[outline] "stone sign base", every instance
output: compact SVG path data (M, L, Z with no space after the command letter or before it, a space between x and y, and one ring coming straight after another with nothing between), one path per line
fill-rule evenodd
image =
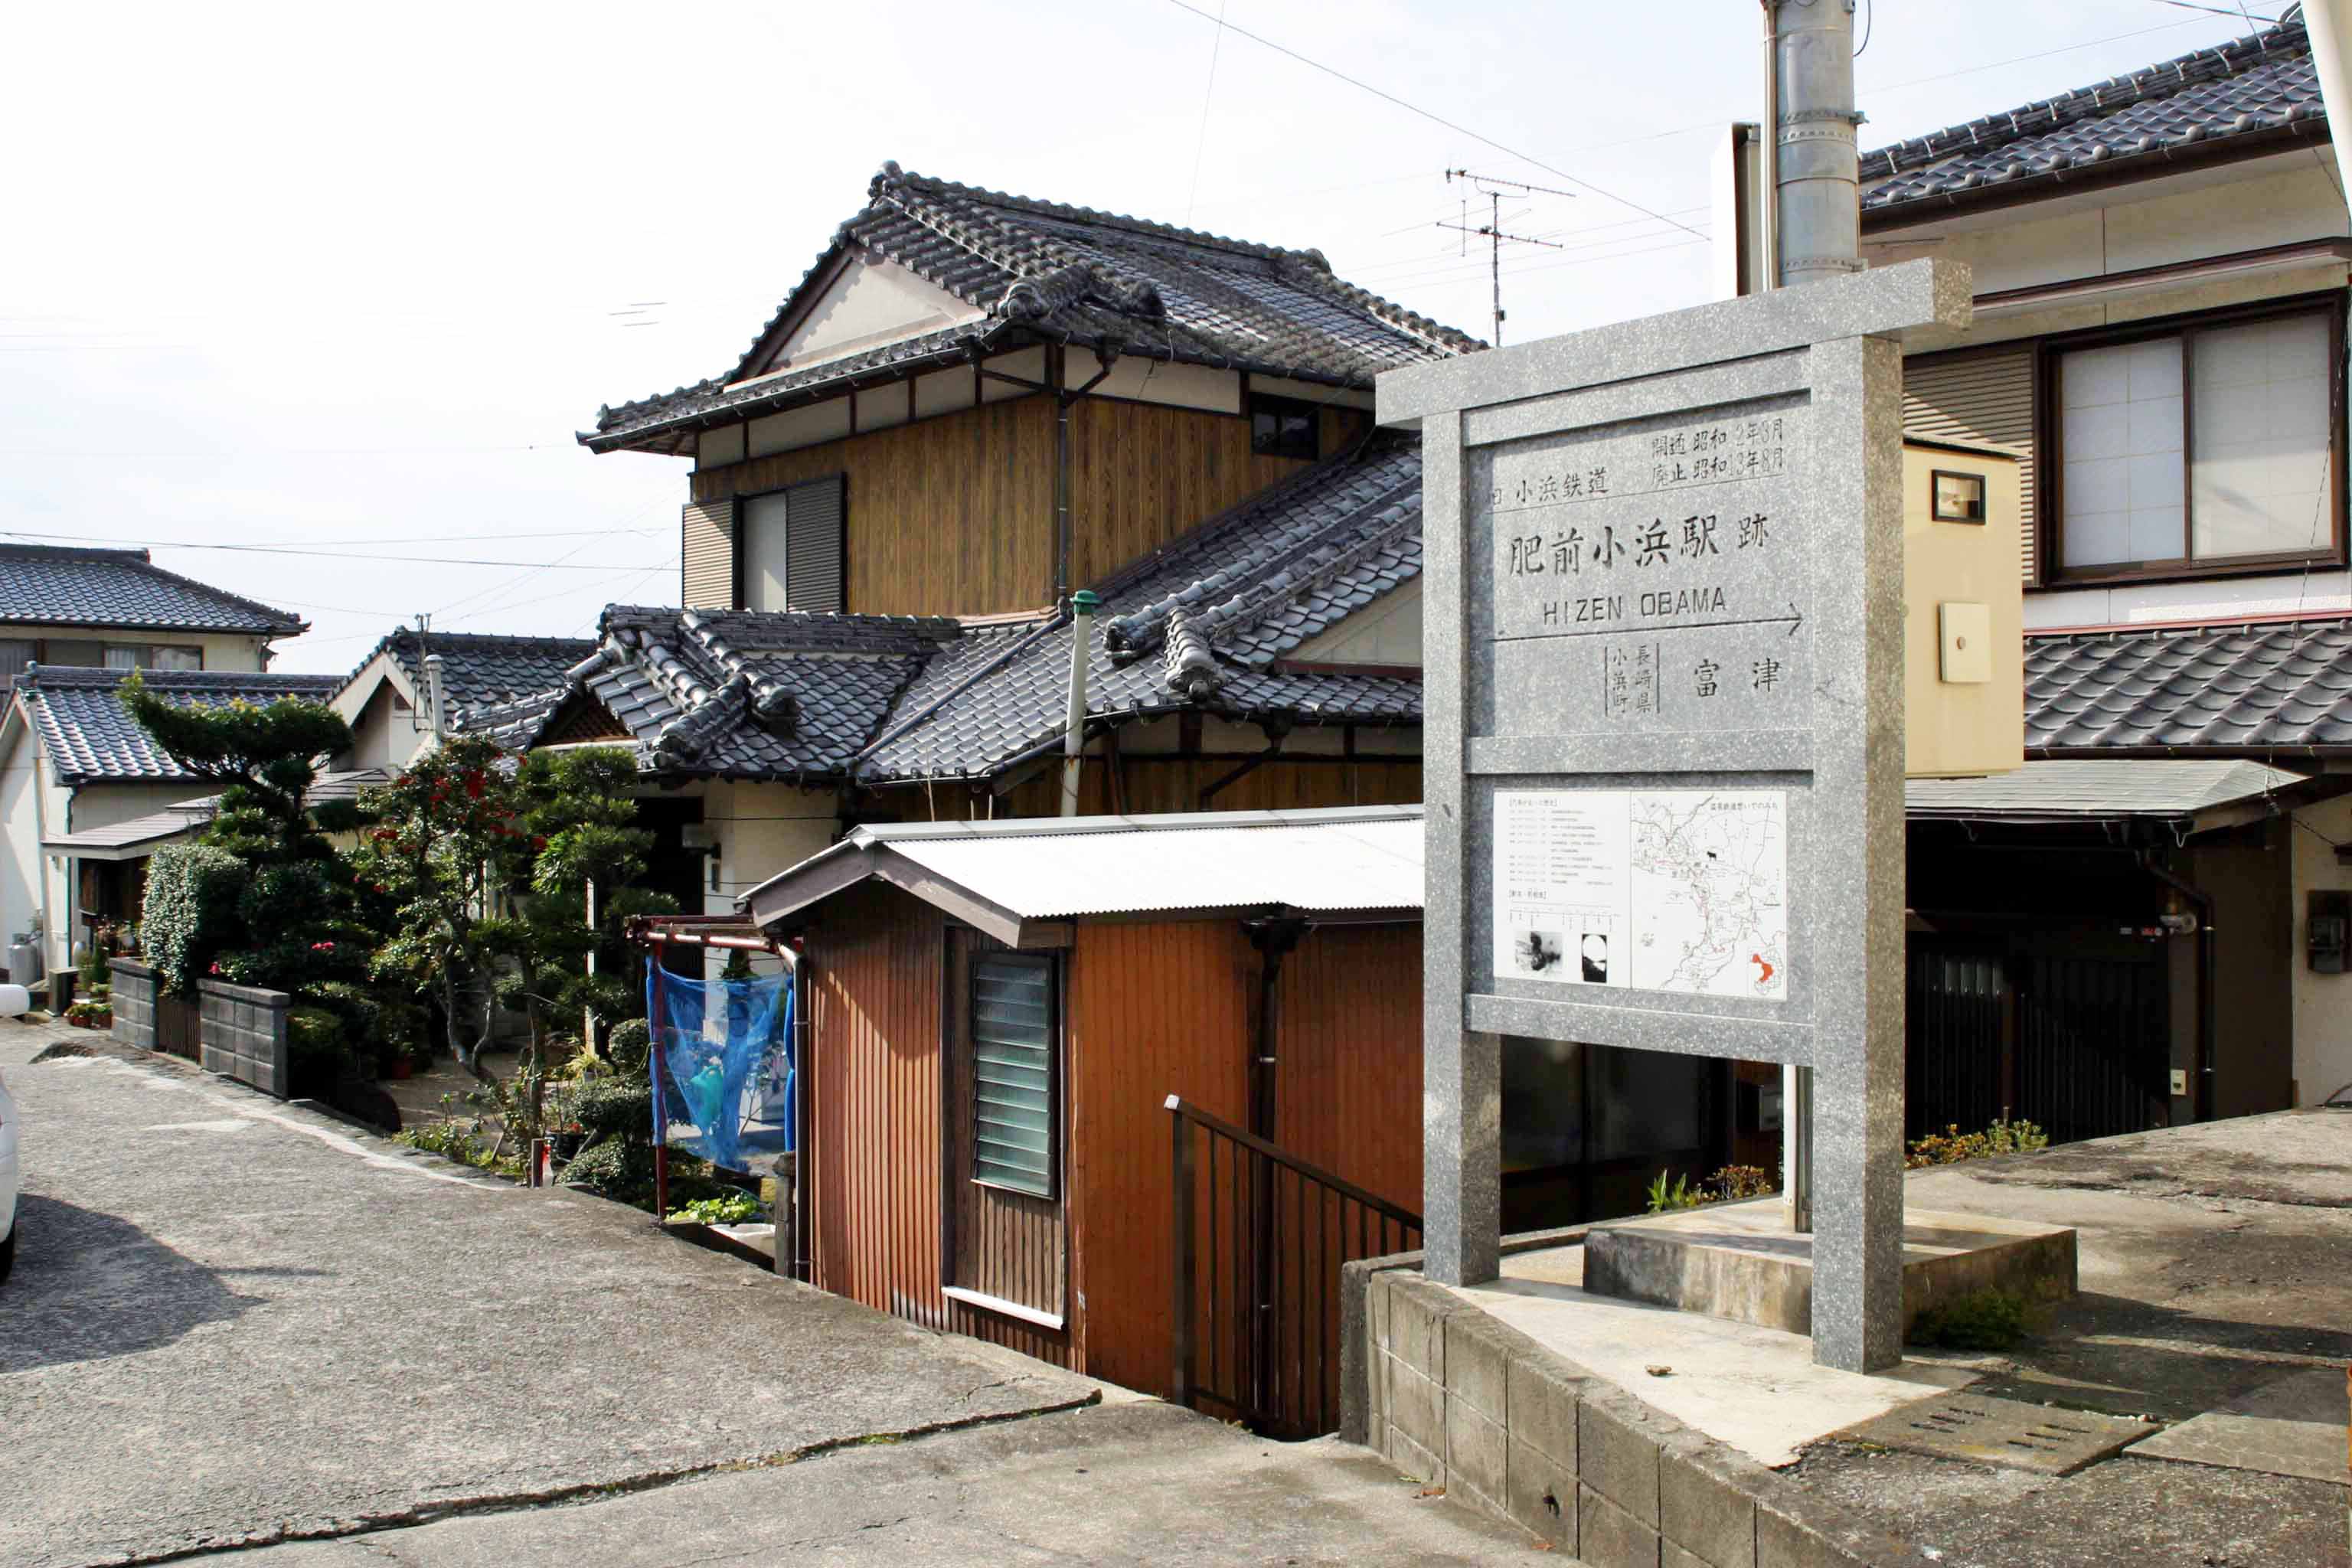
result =
M1811 1331L1813 1280L1811 1237L1788 1230L1786 1207L1777 1196L1595 1226L1585 1239L1582 1288L1591 1292L1805 1334ZM1906 1211L1903 1241L1903 1324L1906 1331L1921 1311L1986 1288L2000 1287L2038 1302L2070 1299L2076 1291L2076 1232L1988 1215Z

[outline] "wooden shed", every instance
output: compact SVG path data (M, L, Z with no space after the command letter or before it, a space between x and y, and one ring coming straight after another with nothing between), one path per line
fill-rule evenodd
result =
M1327 1430L1337 1405L1337 1276L1341 1260L1415 1246L1422 1173L1422 833L1418 805L868 826L751 891L743 905L768 934L797 938L804 1006L803 1205L810 1282L932 1327L978 1336L1114 1383L1293 1431Z

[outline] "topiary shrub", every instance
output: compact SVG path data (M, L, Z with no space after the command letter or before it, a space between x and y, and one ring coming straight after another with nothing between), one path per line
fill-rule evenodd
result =
M194 994L197 981L208 973L220 950L239 939L237 906L246 880L245 864L228 851L202 844L178 844L161 847L150 859L142 928L147 956L166 988L182 995Z
M652 1129L652 1093L647 1082L614 1077L583 1082L571 1097L571 1114L593 1142L610 1139L649 1142Z
M565 1167L562 1180L604 1197L642 1205L650 1202L655 1171L651 1143L611 1140L589 1147Z
M639 1018L622 1021L612 1027L607 1046L607 1054L616 1074L625 1078L635 1077L642 1079L646 1075L650 1054L650 1026L646 1020Z

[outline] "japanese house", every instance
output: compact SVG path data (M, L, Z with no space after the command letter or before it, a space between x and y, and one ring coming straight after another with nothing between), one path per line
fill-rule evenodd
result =
M143 898L145 858L158 844L190 833L209 816L216 784L190 773L155 744L120 700L122 668L35 666L18 675L0 727L1 818L5 824L7 852L0 867L0 923L14 948L24 935L30 962L46 970L68 965L95 926L137 920ZM324 701L341 682L335 677L212 670L149 670L141 676L149 690L182 707L202 707L240 700L265 703L285 696Z
M1979 1122L2001 1104L2076 1137L2315 1102L2352 1081L2344 934L2352 907L2352 805L2342 795L2352 735L2344 659L2352 644L2352 574L2347 574L2345 322L2352 236L2299 6L2253 36L1866 154L1861 163L1864 253L1874 265L1933 253L1973 267L1975 323L1906 340L1906 425L1915 436L2000 444L2021 458L2027 756L2072 768L1957 790L1912 831L1914 1126Z
M744 910L772 935L796 938L805 1008L803 1193L807 1279L933 1328L970 1333L1140 1391L1179 1393L1176 1279L1189 1268L1190 1380L1204 1407L1324 1431L1336 1421L1338 1262L1418 1243L1403 1220L1420 1208L1422 834L1417 806L872 826L750 891ZM1194 1220L1192 1248L1175 1246L1173 1135L1181 1129ZM1254 1345L1236 1289L1255 1289L1281 1323Z
M924 177L889 164L741 358L718 374L660 396L601 410L586 447L688 460L679 607L609 609L591 656L530 699L460 711L457 722L517 745L631 742L651 777L646 819L701 870L699 909L728 914L737 895L865 822L1006 817L1053 810L1076 641L1085 647L1083 810L1216 809L1414 802L1419 799L1419 458L1416 445L1370 432L1371 378L1381 369L1472 351L1477 342L1344 283L1316 251L1283 249Z
M403 626L379 642L336 692L330 703L353 731L354 744L337 763L342 769L399 769L430 744L435 732L436 695L444 725L452 710L513 700L560 685L570 669L596 650L590 639L430 632ZM438 658L438 690L426 663L427 656Z
M206 787L153 752L112 692L128 673L140 670L152 688L189 702L322 693L333 681L266 675L277 642L308 630L299 616L153 565L146 551L0 543L0 963L7 947L24 947L15 969L51 967L70 962L73 943L86 938L85 911L115 921L136 911L136 879L117 871L111 860L45 847L47 842L83 830L103 830L204 793Z

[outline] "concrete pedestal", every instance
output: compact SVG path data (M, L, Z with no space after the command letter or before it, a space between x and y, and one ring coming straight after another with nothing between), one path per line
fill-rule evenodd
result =
M1812 1237L1789 1232L1781 1200L1768 1198L1612 1223L1590 1231L1584 1247L1583 1289L1587 1291L1796 1332L1811 1332L1814 1280ZM1927 1309L1991 1286L2011 1289L2036 1301L2071 1298L2076 1289L2076 1233L2072 1229L1984 1216L1909 1209L1904 1214L1902 1321L1905 1330Z

